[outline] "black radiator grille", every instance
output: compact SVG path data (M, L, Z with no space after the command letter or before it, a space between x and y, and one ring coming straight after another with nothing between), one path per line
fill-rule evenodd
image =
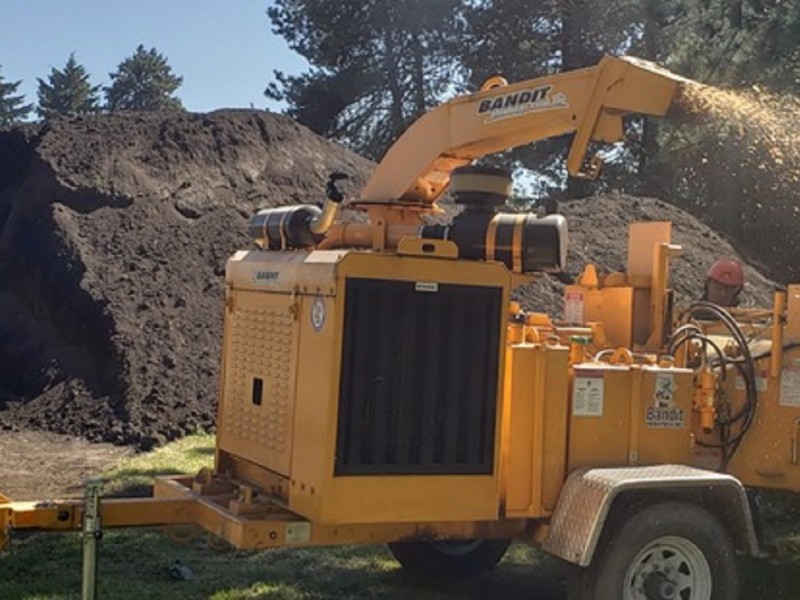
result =
M348 278L347 282L335 475L376 474L490 474L493 468L500 331L503 316L501 288Z

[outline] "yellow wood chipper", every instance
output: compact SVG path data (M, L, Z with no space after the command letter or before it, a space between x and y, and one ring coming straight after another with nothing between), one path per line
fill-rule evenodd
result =
M778 294L771 309L731 311L706 302L675 311L669 286L669 262L681 253L671 242L668 222L632 225L627 272L601 275L591 264L566 290L563 320L524 311L510 299L513 288L543 273L559 273L565 266L568 224L562 216L501 212L512 185L507 173L473 163L485 155L557 135L574 134L566 166L573 176L595 177L601 163L585 158L590 143L621 141L627 114L664 116L691 83L642 60L608 57L594 67L513 84L494 77L479 92L454 99L424 115L391 148L352 207L367 212L364 222L340 220L339 174L332 175L323 208L303 204L259 211L248 227L257 248L238 252L227 263L224 334L215 467L194 477L157 478L153 498L0 503L0 537L19 529L84 530L89 540L103 527L196 523L241 549L386 542L405 569L436 575L469 575L495 566L513 539L531 543L575 566L570 596L577 599L730 599L738 596L734 554L759 551L745 486L800 489L800 348L800 287ZM446 225L428 220L446 190L460 211Z

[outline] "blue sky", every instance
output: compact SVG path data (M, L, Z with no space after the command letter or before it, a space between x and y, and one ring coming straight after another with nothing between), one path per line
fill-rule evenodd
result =
M37 77L45 79L53 67L62 69L72 50L91 76L92 84L109 84L109 74L142 43L147 48L155 47L166 57L174 72L185 79L177 93L188 110L203 112L225 107L255 107L276 109L280 106L264 97L263 92L275 69L297 74L308 67L304 59L290 50L282 38L274 35L266 11L271 2L264 0L139 0L132 2L117 0L2 0L2 34L0 38L0 72L6 81L23 81L18 91L25 94L28 102L36 103Z

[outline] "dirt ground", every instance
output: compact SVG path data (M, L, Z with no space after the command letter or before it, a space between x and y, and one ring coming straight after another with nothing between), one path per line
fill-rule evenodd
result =
M27 431L23 432L5 432L0 433L0 492L13 500L34 500L74 497L83 495L83 484L87 479L98 475L133 453L132 448L102 443L91 443L79 438L46 432Z

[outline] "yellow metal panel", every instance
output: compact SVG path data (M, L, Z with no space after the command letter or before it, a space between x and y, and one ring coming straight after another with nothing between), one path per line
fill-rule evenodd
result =
M511 517L534 517L548 514L554 507L565 476L568 374L568 350L564 347L549 347L538 345L518 345L512 347L510 360L513 367L511 389L508 464L506 476L506 516Z
M787 291L786 324L784 330L785 342L791 342L800 341L800 284L788 285Z
M661 243L669 244L671 237L671 222L642 222L640 223L632 223L629 228L628 259L628 274L633 277L654 277L653 268L655 247Z
M632 287L610 287L599 289L592 289L580 286L570 285L565 288L565 293L576 302L579 295L583 302L583 323L598 322L603 322L608 343L612 346L629 346L632 340L633 320L633 303L634 291Z
M670 463L685 464L692 464L692 438L691 434L692 420L693 374L691 370L653 367L642 367L640 371L641 375L641 385L632 389L641 391L639 398L632 397L632 406L638 405L638 423L634 423L633 416L631 431L637 430L636 454L631 457L631 463L648 464Z
M534 425L536 421L538 404L541 404L541 399L536 397L537 389L537 380L542 379L541 356L531 345L519 346L511 347L509 357L512 367L510 398L510 424L508 468L507 476L506 511L507 516L526 515L537 510L540 490L538 482L534 477L534 454L542 451L535 447Z
M296 359L298 330L294 315L296 299L286 294L238 291L234 295L234 307L226 312L225 376L220 403L220 426L218 432L218 445L220 449L267 467L284 475L288 474L292 441L294 378ZM261 385L261 393L255 388Z
M692 463L692 410L693 374L689 369L666 368L651 366L615 366L600 364L576 365L573 387L573 409L570 421L569 469L585 466L617 466L629 464ZM596 392L601 406L576 406L576 390L585 387L582 381L598 380L602 373L602 392Z
M313 298L303 298L299 315L301 325L298 360L298 373L305 375L298 378L295 401L295 442L297 449L292 458L289 507L294 511L309 518L317 518L329 492L326 487L332 478L337 425L341 337L343 310L343 297L324 298L325 322L318 332L310 326Z
M541 495L541 503L544 510L554 511L563 483L566 479L567 443L567 431L569 420L569 380L568 360L569 352L567 347L547 347L546 353L545 376L546 386L541 397L544 407L543 432Z
M765 377L769 373L768 358L757 361L756 373L759 378L759 389L757 411L754 421L729 465L728 472L741 479L744 485L772 488L800 490L800 348L790 348L783 352L780 378ZM726 394L740 406L744 396L740 377L737 375L731 378Z
M575 365L571 397L571 410L569 436L568 470L586 466L598 467L623 465L628 463L628 439L630 414L631 376L629 367L587 363Z
M397 522L494 520L499 517L499 499L498 478L495 474L490 476L462 475L430 475L416 476L410 475L333 477L325 489L326 496L322 505L322 510L315 520L325 523L365 523L387 521Z
M503 418L502 401L502 383L498 383L493 475L484 476L468 475L334 476L342 338L344 307L344 279L349 276L367 278L415 281L471 285L496 286L502 289L501 306L507 306L509 298L509 272L498 263L465 263L396 255L352 252L343 258L337 269L339 295L334 298L325 298L325 325L317 333L310 325L311 298L302 297L299 314L300 345L295 413L294 445L297 449L292 458L289 509L310 519L327 523L365 523L383 521L429 521L488 520L498 518L500 487L500 429ZM502 326L498 357L501 381L504 365L505 327Z
M335 282L333 274L337 263L350 251L340 250L317 250L310 252L284 251L265 251L257 250L236 252L228 261L226 267L226 284L234 289L273 292L293 293L305 289L326 294L333 294L335 290L331 287Z

